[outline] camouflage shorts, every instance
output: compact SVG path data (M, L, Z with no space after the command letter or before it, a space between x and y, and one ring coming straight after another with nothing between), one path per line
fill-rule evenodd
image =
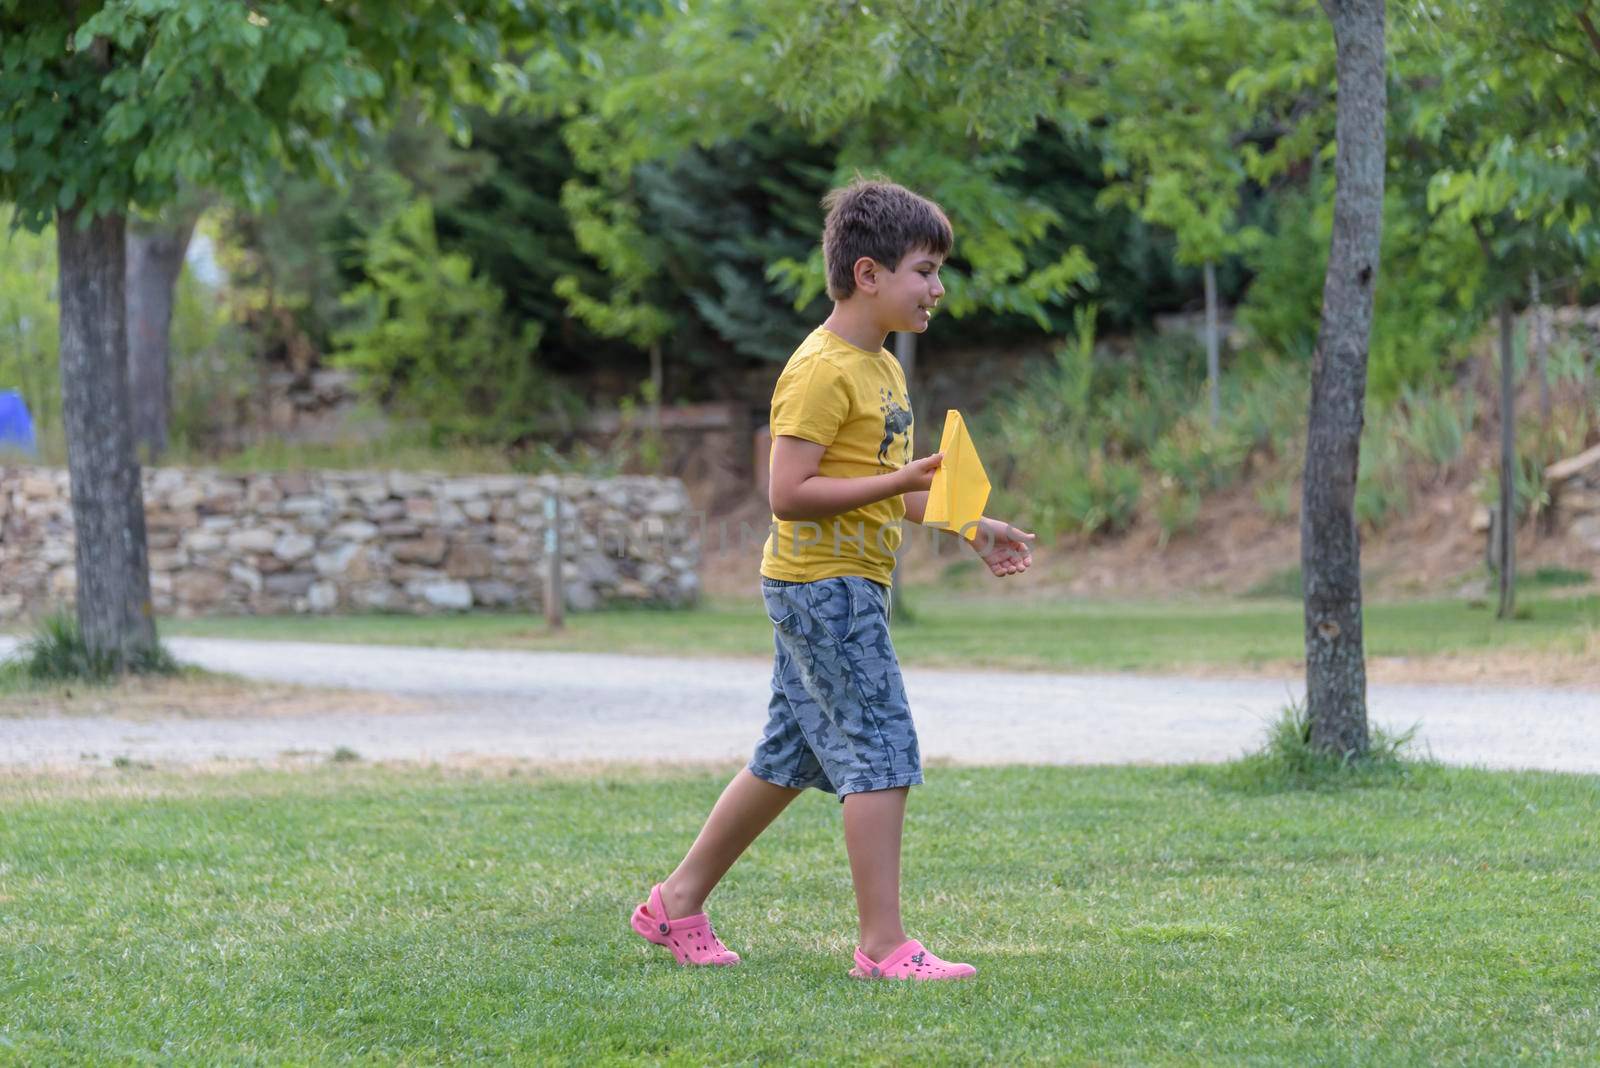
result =
M796 584L763 578L763 597L775 631L775 656L768 724L748 768L759 778L785 787L822 789L839 795L915 785L923 782L917 737L888 628L888 588L866 578L851 576Z

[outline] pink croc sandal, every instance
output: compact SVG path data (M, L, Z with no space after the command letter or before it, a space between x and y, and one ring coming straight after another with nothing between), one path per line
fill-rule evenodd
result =
M969 964L947 962L926 950L919 941L912 939L907 941L881 962L874 962L857 947L854 956L856 966L849 973L850 977L860 979L947 980L966 979L976 975L976 969Z
M661 887L658 883L651 890L648 901L635 909L631 919L632 929L648 941L668 948L680 965L734 965L740 962L739 956L727 948L715 934L705 913L669 920L661 894Z

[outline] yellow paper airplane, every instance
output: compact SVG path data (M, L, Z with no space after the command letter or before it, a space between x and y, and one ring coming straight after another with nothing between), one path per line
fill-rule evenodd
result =
M924 525L957 531L970 541L977 538L977 522L982 516L992 487L959 412L952 409L947 412L939 451L943 453L942 465L934 474L924 516Z

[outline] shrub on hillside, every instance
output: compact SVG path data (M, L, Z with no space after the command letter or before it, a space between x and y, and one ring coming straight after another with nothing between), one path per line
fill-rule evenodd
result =
M1155 493L1154 514L1160 530L1159 544L1164 547L1171 537L1192 528L1198 518L1202 500L1200 494L1192 490L1167 482Z
M455 440L514 443L562 417L566 398L554 381L541 372L534 357L541 333L534 323L515 329L504 310L504 295L460 253L443 254L436 238L431 204L420 199L407 203L370 233L362 246L366 280L343 297L343 304L362 313L359 323L336 332L335 364L357 372L365 392L397 414L423 420L437 443Z
M1195 413L1179 421L1151 450L1148 457L1151 467L1162 477L1178 487L1197 493L1207 493L1233 485L1241 474L1252 443L1234 425L1224 422L1215 427L1210 426L1203 415Z
M1183 332L1164 335L1146 335L1137 339L1128 358L1109 359L1097 364L1093 406L1102 428L1101 439L1115 455L1127 459L1146 454L1173 425L1194 407L1205 383L1205 354L1199 340Z
M1012 516L1047 540L1063 534L1091 535L1120 532L1130 526L1138 512L1143 481L1137 466L1107 458L1101 449L1053 448L1030 453L1025 463L1018 463L1007 481L996 486L991 510Z

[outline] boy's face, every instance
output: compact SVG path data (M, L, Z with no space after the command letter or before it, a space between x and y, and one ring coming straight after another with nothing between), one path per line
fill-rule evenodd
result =
M943 259L930 251L914 249L905 255L893 271L878 271L878 303L883 325L891 331L923 332L927 329L932 311L946 291L938 278Z

